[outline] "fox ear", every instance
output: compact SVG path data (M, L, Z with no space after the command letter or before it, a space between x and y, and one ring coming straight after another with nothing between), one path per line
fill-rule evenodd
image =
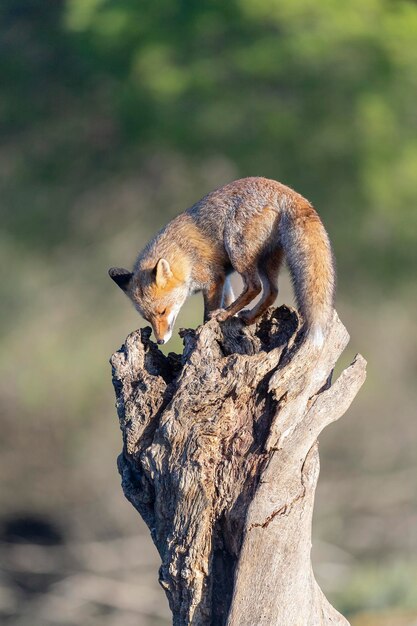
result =
M169 262L165 259L161 257L154 268L155 280L158 287L164 287L172 275L172 273Z
M113 281L124 291L126 291L129 283L133 275L132 273L127 270L123 268L110 268L108 272Z

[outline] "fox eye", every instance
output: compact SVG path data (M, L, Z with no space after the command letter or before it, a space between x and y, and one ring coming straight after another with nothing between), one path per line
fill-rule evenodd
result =
M158 311L158 315L162 316L166 314L167 310L165 307L163 310Z

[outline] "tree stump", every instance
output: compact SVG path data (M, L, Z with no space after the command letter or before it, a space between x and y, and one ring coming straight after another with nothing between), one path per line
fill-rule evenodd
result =
M258 323L247 328L237 317L220 324L215 319L194 330L183 330L184 354L164 356L150 339L150 327L133 332L111 360L117 407L123 438L123 450L118 460L124 493L146 522L162 560L159 578L168 598L175 626L294 626L345 625L349 623L329 604L314 578L310 558L313 503L319 470L318 437L324 427L339 418L347 409L365 379L365 361L359 354L332 385L332 369L350 338L335 312L322 351L317 351L309 341L300 341L297 311L284 307L269 309Z

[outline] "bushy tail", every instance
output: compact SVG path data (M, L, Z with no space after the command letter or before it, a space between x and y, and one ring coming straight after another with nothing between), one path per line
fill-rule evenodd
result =
M332 313L335 288L335 273L334 260L328 235L316 211L305 199L300 197L293 207L288 207L283 213L281 221L281 239L291 276L298 306L302 316L309 335L314 343L319 347L323 345L326 327Z

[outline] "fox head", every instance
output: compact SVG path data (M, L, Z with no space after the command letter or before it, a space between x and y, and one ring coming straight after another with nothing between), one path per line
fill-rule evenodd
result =
M184 278L175 277L168 260L161 258L152 269L140 269L133 273L123 268L113 268L109 269L109 275L131 300L137 310L152 326L154 334L158 344L164 344L171 338L173 327L178 313L187 297L189 292L187 282Z

